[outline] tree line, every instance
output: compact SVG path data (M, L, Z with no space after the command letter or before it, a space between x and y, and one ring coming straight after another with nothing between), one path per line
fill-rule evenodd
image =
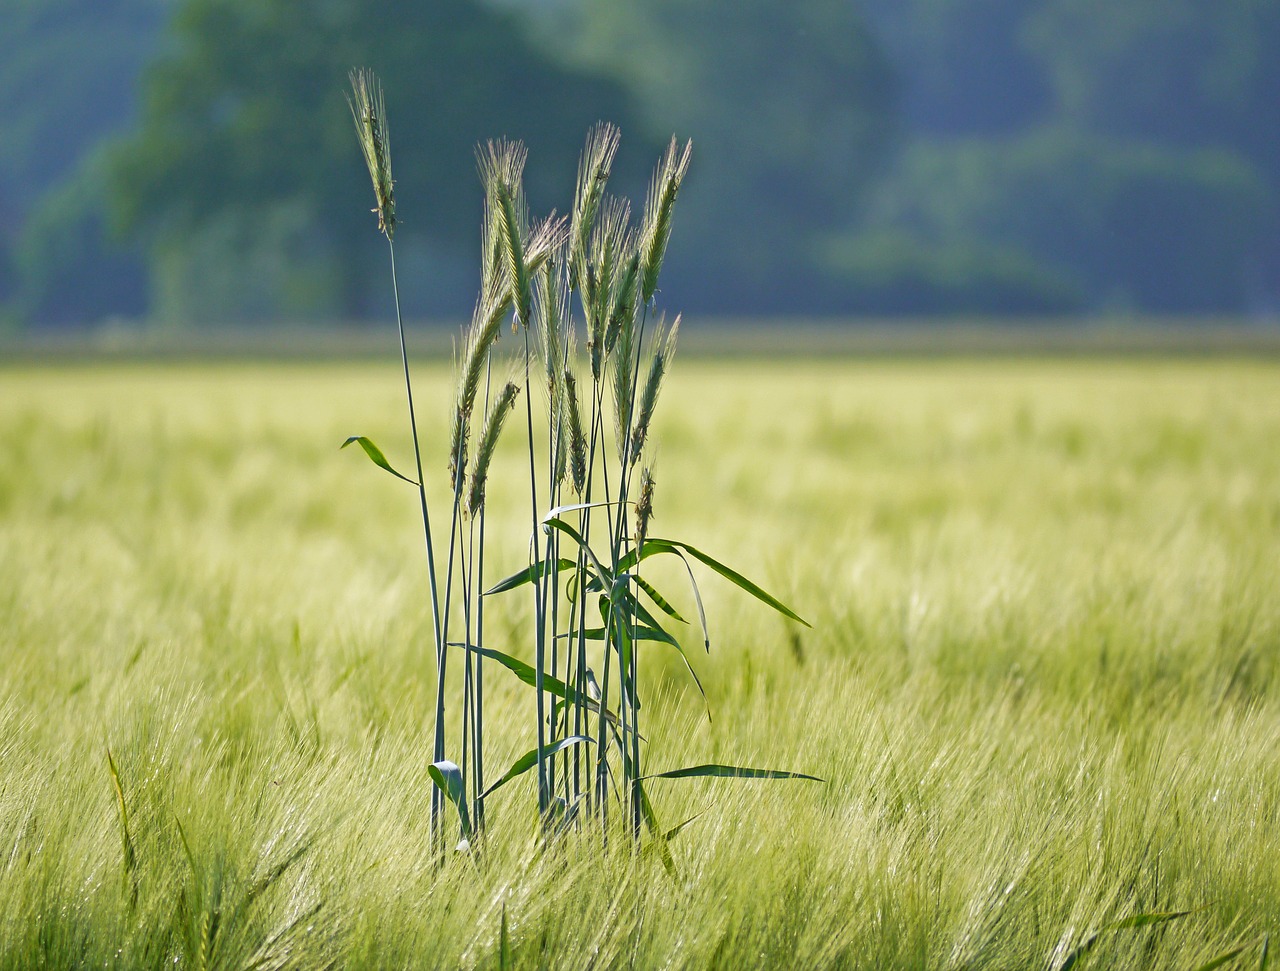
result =
M369 319L383 312L344 91L348 68L369 65L385 79L398 163L406 305L413 315L456 316L468 311L481 191L473 170L475 143L504 135L529 144L529 201L539 212L565 206L572 187L561 184L589 125L608 118L624 131L615 180L631 195L643 189L643 163L675 132L699 147L665 285L686 309L728 313L1271 313L1280 294L1280 158L1280 0L864 0L635 0L111 0L0 0L7 29L0 36L0 305L11 324L85 323L116 315L198 325L239 320Z

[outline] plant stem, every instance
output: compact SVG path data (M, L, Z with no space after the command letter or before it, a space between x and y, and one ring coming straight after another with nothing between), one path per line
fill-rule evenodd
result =
M437 676L442 684L444 646L432 535L412 389L403 321L398 290L394 244L388 237L395 308L409 416L426 549L433 628L437 658ZM433 785L432 789L431 820L432 840L436 840L443 803L443 795ZM436 759L443 758L443 712L438 710L435 745Z
M545 614L541 582L534 582L536 638L535 672L536 712L538 724L537 735L537 754L539 817L545 819L549 805L548 778L545 759L546 739L546 717L544 692L545 638ZM524 377L528 438L530 488L532 515L532 561L535 565L541 560L539 535L541 527L539 522L529 368L530 356L528 326L523 320L521 324L524 332Z

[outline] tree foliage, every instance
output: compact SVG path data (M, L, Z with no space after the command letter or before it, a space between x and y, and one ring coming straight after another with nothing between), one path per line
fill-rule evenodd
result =
M569 47L579 61L619 78L636 94L649 128L658 136L675 132L695 138L697 157L672 247L675 254L669 286L680 288L681 303L741 311L786 309L805 287L814 233L853 222L866 187L880 171L895 135L893 73L854 5L839 0L800 0L782 5L766 0L651 0L622 4L606 0L582 0L564 9L549 32L557 44ZM689 267L697 279L674 270Z
M601 116L627 122L627 96L617 83L551 65L528 44L515 18L466 0L186 0L172 23L171 51L147 73L142 128L117 153L115 179L119 221L127 231L144 233L164 248L212 232L251 249L265 234L310 250L309 266L326 268L340 282L339 306L349 314L362 312L372 237L365 186L344 94L349 69L362 64L377 70L386 81L405 237L457 252L477 243L480 191L474 172L475 143L504 134L530 144L529 192L534 205L545 208L569 197L561 173L573 170L583 131Z
M165 16L165 0L0 0L0 213L0 304L8 300L25 314L45 320L93 319L103 313L140 307L137 258L102 245L103 183L91 160L102 141L132 123L134 108L133 88L154 50Z

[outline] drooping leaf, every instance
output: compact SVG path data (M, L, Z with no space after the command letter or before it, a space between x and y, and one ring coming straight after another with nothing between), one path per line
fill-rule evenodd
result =
M674 646L679 646L675 639L662 628L661 624L654 616L630 591L626 589L625 582L630 576L623 574L616 585L613 594L613 601L625 613L629 611L642 623L656 632L660 635L656 639L670 643Z
M806 774L781 770L760 769L719 764L705 764L646 775L645 779L712 778L768 779L796 779L821 782L826 781L818 777Z
M418 487L417 481L402 474L393 468L377 445L365 436L351 436L342 444L341 448L345 448L353 443L358 443L373 463L396 477Z
M509 655L494 649L472 646L471 651L484 657L494 660L511 671L523 682L533 687L537 687L537 673L532 666ZM543 688L554 696L566 699L572 702L576 702L576 692L563 682L544 672L543 677Z
M688 575L692 592L694 597L704 641L704 649L709 655L710 645L709 632L706 615L698 584L693 570L684 554L676 551Z
M605 585L613 586L613 574L605 568L590 546L574 527L563 520L556 517L551 517L543 520L543 525L548 528L554 528L568 535L587 555L598 572Z
M429 775L434 783L456 808L459 815L463 837L469 841L473 838L465 792L465 785L461 771L454 762L443 760L431 764L428 768Z
M682 645L662 628L654 626L636 627L636 631L644 630L647 636L643 638L669 644L677 651L702 698L708 720L711 721L711 711L705 690ZM621 633L621 638L624 642L628 659L631 651L631 636L633 631L620 621L618 626ZM642 612L648 612L627 593L626 597L629 604ZM601 614L605 614L604 600L602 596ZM651 616L652 624L656 625ZM636 636L636 640L642 639Z
M680 541L658 538L650 538L645 540L640 559L663 553L677 554L682 550L700 561L726 579L785 616L808 627L812 626L794 611L758 585L741 574L693 546ZM635 550L619 561L619 570L629 568L635 561Z
M538 751L536 747L517 759L503 776L484 791L483 797L487 797L506 783L530 770L537 763ZM562 739L544 748L544 758L549 758L568 748L581 743L594 743L594 739L586 736L576 735Z

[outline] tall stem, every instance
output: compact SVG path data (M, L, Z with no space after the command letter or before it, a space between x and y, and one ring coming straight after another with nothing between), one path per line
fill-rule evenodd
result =
M485 826L483 774L483 656L476 653L474 681L474 778L473 801L476 830L482 834ZM472 558L476 574L472 589L475 593L475 612L476 646L483 646L484 585L485 506L483 502L477 514L478 524L473 521L473 534L478 525L478 538L479 548ZM490 354L486 362L485 395L485 414L489 411L492 358Z
M438 589L432 536L421 454L407 352L405 334L398 290L394 244L388 237L395 308L409 416L415 459L415 464L428 567L429 591L432 610L433 632L437 658L437 676L440 681L444 653ZM440 814L443 808L443 796L433 785L431 809L431 829L433 841L437 840ZM443 757L443 721L437 718L435 743L436 761Z
M546 720L544 682L545 652L545 616L542 582L534 582L536 638L535 683L537 718L537 757L539 812L540 818L545 818L549 805L548 778L545 759L546 739ZM533 427L529 370L530 356L528 324L520 321L524 334L524 376L528 440L530 487L532 517L532 557L535 565L541 561L540 526L538 509Z

